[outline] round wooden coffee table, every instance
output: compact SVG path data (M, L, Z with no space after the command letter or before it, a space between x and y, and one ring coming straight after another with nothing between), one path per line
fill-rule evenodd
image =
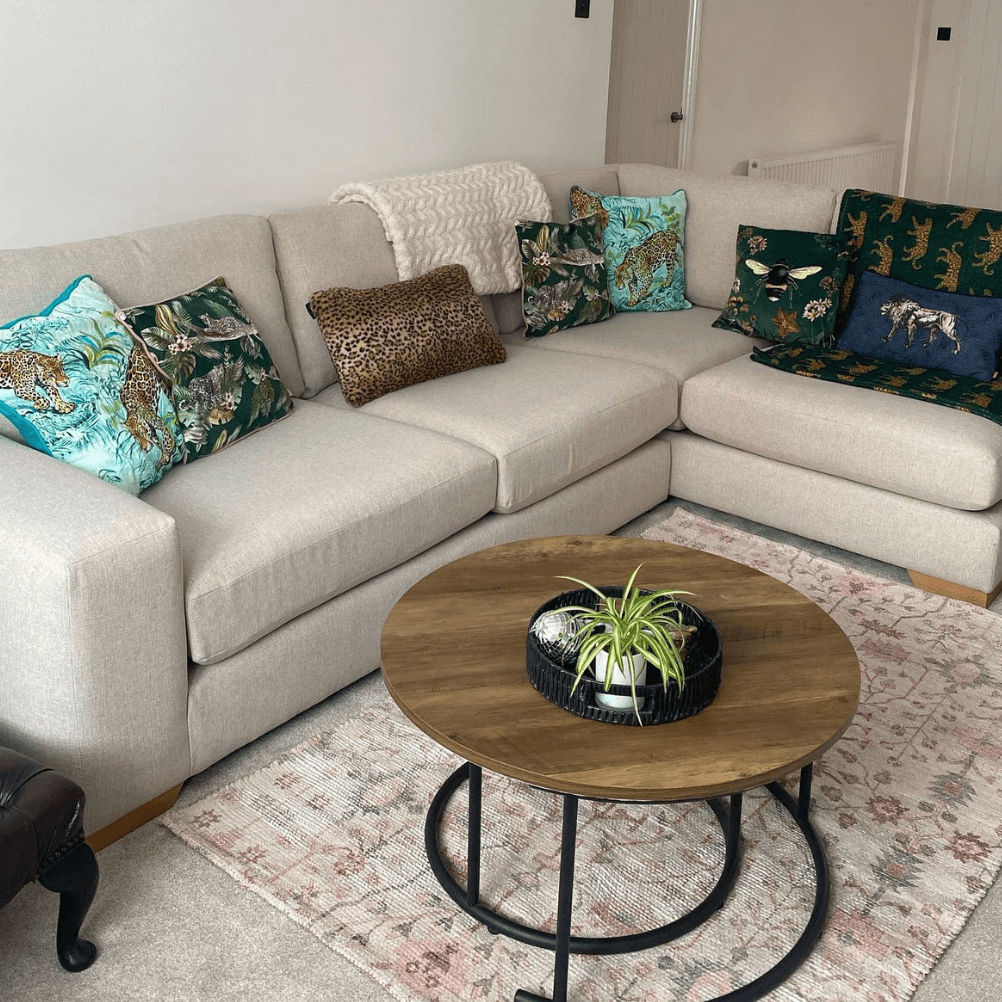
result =
M568 536L526 540L493 547L454 561L416 583L393 608L382 634L382 665L386 687L405 715L430 737L467 760L438 790L425 825L429 861L438 880L458 905L494 931L555 952L553 1000L565 1002L569 953L606 954L628 952L663 944L695 928L722 906L738 871L742 792L764 785L789 812L810 847L816 878L815 903L808 923L794 947L765 974L723 998L736 1001L760 998L787 977L808 955L821 932L828 901L828 866L809 816L812 763L839 739L852 718L860 692L860 666L851 644L835 622L804 595L761 572L711 554L656 541L609 536ZM601 585L623 584L642 561L638 586L692 591L690 601L715 622L723 641L723 677L715 702L694 717L653 727L619 726L581 718L552 704L533 688L527 676L525 641L530 616L545 601L571 586L556 576L565 574ZM578 798L641 802L708 801L724 831L725 859L719 880L707 898L687 915L660 928L628 936L598 938L569 935ZM555 934L521 925L485 907L479 900L481 784L483 768L564 795L562 847ZM469 786L468 880L461 888L443 863L438 842L439 819L451 795L466 781ZM800 769L800 791L795 798L775 781ZM515 1002L542 998L520 989Z

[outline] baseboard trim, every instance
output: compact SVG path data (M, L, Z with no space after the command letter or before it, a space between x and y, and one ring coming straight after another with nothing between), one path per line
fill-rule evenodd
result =
M985 592L969 587L927 575L910 569L908 573L913 585L923 590L949 598L958 599L983 608L988 608L1002 591L1002 581L990 592Z
M173 806L177 800L183 785L178 784L86 838L87 843L93 851L97 852L157 817Z

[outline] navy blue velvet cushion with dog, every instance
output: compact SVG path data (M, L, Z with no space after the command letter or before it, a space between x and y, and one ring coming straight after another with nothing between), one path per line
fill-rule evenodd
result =
M860 277L845 329L838 340L838 348L873 357L926 368L934 368L980 380L991 380L999 368L998 354L1002 344L1002 298L974 296L924 288L867 270Z

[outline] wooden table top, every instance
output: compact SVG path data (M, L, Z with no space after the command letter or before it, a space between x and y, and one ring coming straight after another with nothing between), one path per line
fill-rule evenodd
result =
M486 769L557 792L624 801L675 801L707 798L750 789L789 774L821 756L847 728L859 698L861 669L849 640L829 616L801 593L761 572L712 554L656 541L610 536L563 536L507 543L463 557L428 575L405 594L390 613L382 635L383 674L388 691L409 719L438 743ZM724 642L722 682L716 700L699 714L677 722L640 727L608 724L579 717L549 702L531 686L526 669L525 642L530 616L544 601L575 586L556 577L563 573L600 585L622 585L643 560L636 584L648 588L680 588L694 593L688 600L714 620Z

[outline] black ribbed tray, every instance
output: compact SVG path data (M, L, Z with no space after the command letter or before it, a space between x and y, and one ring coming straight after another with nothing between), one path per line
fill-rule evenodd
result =
M605 691L604 684L594 679L589 667L572 694L575 681L573 658L559 663L546 653L532 632L532 626L540 615L568 606L598 607L598 601L593 593L583 589L561 593L549 600L536 610L530 619L526 643L527 672L532 685L549 701L577 715L602 722L632 725L665 723L680 720L698 713L713 701L720 685L722 662L722 646L720 636L713 622L695 607L679 600L683 624L697 626L697 632L687 641L684 665L685 684L681 691L671 679L666 691L656 668L648 668L648 677L655 676L655 683L636 686L637 696L645 700L639 712L639 721L632 705L625 709L613 709L597 706L594 694ZM613 684L607 692L613 695L631 696L631 686ZM624 589L620 587L598 587L607 597L622 597ZM650 590L641 589L641 594L651 594Z

